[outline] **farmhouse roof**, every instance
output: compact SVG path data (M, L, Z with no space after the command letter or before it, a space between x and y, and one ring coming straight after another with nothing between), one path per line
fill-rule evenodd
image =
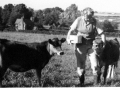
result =
M17 19L15 23L16 24L20 23L21 22L25 22L25 24L30 25L34 25L34 24L31 20L27 19Z
M17 19L15 22L15 24L19 24L18 23L22 22L22 19Z

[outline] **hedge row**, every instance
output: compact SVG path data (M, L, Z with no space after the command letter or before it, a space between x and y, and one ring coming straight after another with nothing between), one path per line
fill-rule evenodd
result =
M67 35L68 30L43 30L39 31L27 30L22 30L20 31L4 31L7 32L17 32L30 33L34 33L47 34L60 35ZM109 37L120 37L120 32L105 32L106 36Z
M105 35L108 37L120 37L120 32L105 32Z
M36 31L32 30L26 30L14 31L5 31L5 30L2 32L17 32L30 33L34 33L47 34L60 35L66 35L68 31L66 30L34 30Z

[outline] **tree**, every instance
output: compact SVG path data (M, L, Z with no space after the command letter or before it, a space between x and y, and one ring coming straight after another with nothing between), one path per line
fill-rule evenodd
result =
M103 30L107 32L111 32L114 31L114 27L112 25L108 20L105 20L103 23Z
M23 13L24 15L25 20L26 19L30 19L33 15L33 9L29 8L26 8L25 12Z
M32 12L30 11L29 10L26 6L25 4L19 4L15 6L12 11L10 15L9 22L10 25L14 25L15 22L17 18L21 18L23 15L25 19L30 19L31 15L32 17Z
M29 7L28 9L30 13L31 12L32 15L31 16L35 15L34 14L34 9Z
M13 8L14 8L13 4L6 4L3 9L2 12L2 24L5 26L7 26L8 21Z
M78 9L78 7L74 4L72 4L67 8L66 9L63 13L61 13L59 17L61 19L59 21L62 27L63 26L70 26L75 19L79 16L81 15L81 13ZM65 25L63 25L63 24L64 24Z
M52 9L56 9L54 10L61 12L65 12L64 11L62 8L56 7Z
M50 14L46 14L44 18L44 24L47 25L49 24L50 26L53 20L52 15L51 17L51 12Z
M53 8L48 8L43 11L44 17L44 24L46 24L47 26L47 24L51 25L55 24L57 27L57 24L58 26L59 16L63 11L61 8L57 7Z
M72 5L68 7L62 15L63 17L64 15L64 18L68 19L72 19L74 21L79 15L80 17L80 11L79 11L77 6L74 4L70 4Z
M1 6L0 9L0 31L3 31L4 30L4 26L2 24L2 10L3 10Z
M34 21L35 25L39 28L42 28L43 26L42 27L44 19L44 15L42 10L37 10L39 11L34 12L33 18L34 16Z
M2 7L0 7L0 26L2 23Z
M43 12L44 16L45 16L50 13L51 13L52 9L53 8L47 8L43 10Z
M112 25L115 30L118 29L118 22L111 22Z

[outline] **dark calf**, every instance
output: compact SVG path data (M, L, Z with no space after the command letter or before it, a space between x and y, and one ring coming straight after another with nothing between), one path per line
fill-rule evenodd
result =
M49 61L51 57L55 54L59 55L63 55L64 53L61 48L62 43L67 39L63 38L60 40L57 38L53 38L55 39L50 39L47 41L45 41L41 43L22 43L8 40L4 39L0 39L0 83L2 82L5 71L6 73L7 68L9 68L13 70L13 71L20 72L24 72L31 69L36 69L37 75L39 79L39 83L40 83L41 73L41 71Z
M118 66L115 64L117 64L119 57L119 43L117 39L116 38L112 40L107 40L106 43L105 47L103 49L102 45L103 47L103 43L101 41L97 41L95 42L94 40L93 44L94 42L93 47L93 49L96 51L99 63L98 66L99 67L98 72L98 77L96 79L97 83L101 82L101 77L100 79L101 73L101 69L104 65L105 66L103 74L104 81L104 85L106 82L106 78L108 73L106 72L110 72L107 70L110 70L109 67L110 66L114 67L111 69L114 70L112 69L116 67L114 66Z

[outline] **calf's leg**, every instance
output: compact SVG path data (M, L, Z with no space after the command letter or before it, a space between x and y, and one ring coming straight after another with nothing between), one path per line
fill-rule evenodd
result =
M106 84L106 80L108 68L108 65L105 65L105 69L103 75L104 80L104 84Z
M4 79L4 75L7 69L8 68L4 68L0 67L0 87L2 87L2 80Z
M39 83L39 86L41 86L41 69L36 69L38 79Z
M100 83L101 69L99 65L99 62L97 61L99 61L97 56L94 50L90 49L88 51L88 56L91 64L92 72L93 70L94 80L94 85L98 85L96 84Z

